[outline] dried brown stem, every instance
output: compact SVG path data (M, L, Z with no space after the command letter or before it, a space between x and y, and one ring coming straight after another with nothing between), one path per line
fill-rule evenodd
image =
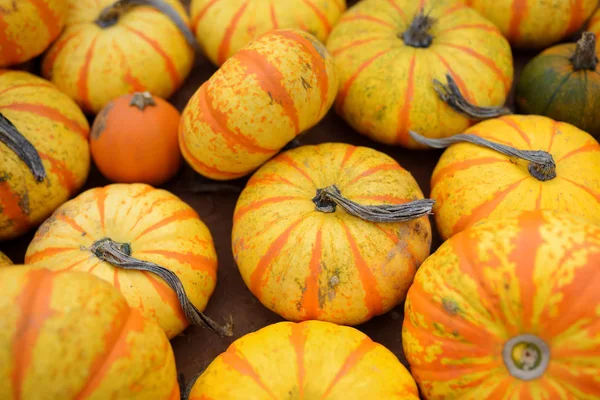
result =
M434 24L435 20L429 16L424 14L424 10L422 8L412 21L408 29L404 32L398 35L404 42L408 46L419 48L427 48L432 44L433 38L429 31Z
M4 144L20 158L27 166L33 175L36 181L41 182L46 178L46 172L39 154L35 148L18 130L5 116L0 113L0 141Z
M598 63L598 59L596 53L596 38L593 32L583 32L582 37L578 40L574 54L570 59L573 65L574 71L583 70L589 70L594 71Z
M151 106L156 106L156 103L150 92L146 91L144 92L137 92L133 93L132 98L129 104L130 106L134 106L143 111L146 107Z

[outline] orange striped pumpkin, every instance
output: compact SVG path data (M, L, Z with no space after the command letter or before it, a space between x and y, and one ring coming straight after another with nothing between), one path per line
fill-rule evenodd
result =
M388 311L402 301L419 265L429 254L431 243L431 227L427 216L405 222L373 223L350 214L340 207L328 212L317 202L318 192L334 184L347 199L364 205L397 204L424 198L414 178L392 158L376 150L339 143L326 143L314 146L304 146L282 153L265 164L251 177L236 204L233 220L232 241L233 254L244 282L263 305L288 320L297 321L315 319L346 325L357 325Z
M318 123L326 114L333 102L337 91L338 83L332 58L322 44L314 36L299 30L286 29L274 31L264 35L249 44L225 62L217 72L196 91L183 111L179 131L179 141L183 156L197 173L216 180L230 180L247 175L273 156L298 135Z
M320 399L327 400L344 399L348 400L361 399L418 400L418 391L413 378L393 353L356 329L319 321L307 321L302 323L282 322L273 324L239 338L212 362L194 384L188 400L286 399Z
M42 67L43 76L55 83L61 90L77 101L86 113L96 114L110 101L122 95L137 92L148 91L162 98L168 98L180 87L191 70L195 52L177 26L168 16L149 6L138 6L125 11L119 18L105 22L106 27L100 26L97 20L103 10L114 3L114 0L68 0L69 10L66 28L44 57ZM171 6L189 29L189 20L180 0L160 0Z
M447 137L461 132L473 123L470 119L441 100L434 87L434 79L445 84L447 73L453 77L467 101L477 106L502 106L513 82L513 60L509 44L494 25L458 0L362 0L352 7L342 16L328 38L327 47L333 56L340 76L340 88L336 101L336 110L355 130L378 142L412 148L423 148L408 135L411 129L427 137Z
M46 269L27 266L16 266L8 268L0 268L0 314L2 318L2 334L0 338L0 364L3 368L0 377L0 399L74 400L79 399L133 399L178 400L180 395L173 351L164 333L157 324L143 317L138 310L130 308L124 298L109 284L89 274L78 272L56 273Z
M89 125L84 115L79 108L69 97L62 93L52 83L26 72L0 70L0 114L13 124L20 133L37 151L45 172L45 178L40 182L20 157L0 139L0 240L12 239L28 231L40 223L83 186L90 168L90 156L88 143Z
M595 400L599 398L600 356L600 290L600 227L567 213L547 211L528 211L505 219L483 221L449 239L421 266L408 293L402 335L404 351L424 399L432 400L465 399L489 400L544 399Z
M146 317L158 322L170 338L180 333L189 325L174 291L158 276L146 271L125 271L97 258L90 250L95 242L106 237L123 244L129 244L131 256L138 259L152 262L173 271L181 281L191 302L201 311L205 308L216 284L217 258L211 233L193 209L173 194L144 184L112 184L105 187L90 189L57 209L55 213L40 226L26 252L25 263L54 270L74 270L90 272L111 283L121 291L132 307L139 308Z
M301 29L308 32L317 37L320 41L325 42L333 26L341 15L346 9L346 0L286 0L286 2L257 0L191 0L191 7L192 28L200 45L209 59L216 65L220 66L229 58L253 39L271 30L288 28Z
M0 252L0 266L5 266L12 265L12 262L4 253Z
M25 62L39 55L57 38L66 23L68 0L0 0L0 67L5 67Z

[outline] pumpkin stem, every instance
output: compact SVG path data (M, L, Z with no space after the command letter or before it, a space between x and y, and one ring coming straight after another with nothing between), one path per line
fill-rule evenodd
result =
M135 92L132 96L132 98L129 104L131 106L135 106L142 111L148 106L156 106L156 103L150 92L147 91L143 92Z
M119 20L121 16L132 8L139 6L148 6L156 9L169 17L181 32L190 46L195 48L196 42L194 35L189 28L187 24L172 6L162 0L118 0L113 3L102 10L95 22L100 28L108 28L116 24Z
M157 275L161 278L175 291L179 301L188 321L193 325L201 326L222 336L232 336L232 323L231 321L223 327L215 322L198 310L188 298L183 285L175 273L165 268L151 262L141 260L131 257L132 251L130 243L118 243L107 237L97 240L88 250L101 260L119 268L127 270L134 270L151 272Z
M489 148L510 157L516 157L530 162L528 169L529 173L535 178L542 182L554 179L556 176L556 165L553 157L550 153L540 150L520 150L503 144L492 142L473 134L458 134L445 138L441 138L435 139L427 138L412 131L409 131L410 136L417 142L433 148L445 148L455 143L466 142Z
M529 381L541 377L548 367L550 360L550 349L546 342L534 335L528 334L523 334L512 338L505 343L502 352L503 360L507 369L512 376L523 381Z
M406 31L398 35L404 42L408 46L419 48L427 48L431 45L433 38L428 32L435 22L433 18L428 15L426 16L422 7L418 14L414 18Z
M18 130L5 116L0 113L0 141L4 144L20 158L27 166L33 175L36 181L41 182L46 178L46 172L39 154L35 148Z
M316 210L326 213L334 213L337 205L343 208L347 213L371 222L401 222L413 220L420 217L431 214L435 200L427 199L423 199L396 205L362 205L352 201L342 196L338 188L334 185L321 189L317 189L316 195L312 200L316 207Z
M584 32L581 38L577 42L575 51L570 60L572 63L575 71L582 70L595 70L598 63L598 59L596 53L596 38L593 32Z
M450 74L446 74L447 86L446 86L436 79L433 80L434 88L441 100L445 102L456 111L464 115L468 118L474 120L482 120L499 117L504 115L513 114L507 107L482 107L476 106L468 102L460 91L459 87L454 79Z

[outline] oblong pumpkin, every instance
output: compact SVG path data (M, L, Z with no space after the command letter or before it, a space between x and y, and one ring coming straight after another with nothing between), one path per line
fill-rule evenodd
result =
M393 353L356 329L319 321L307 321L302 323L282 322L270 325L237 339L207 367L192 387L189 400L210 399L226 400L249 399L257 400L295 398L334 400L375 399L418 400L417 387L412 377Z
M119 289L132 307L139 308L146 317L158 322L170 338L180 333L189 325L174 291L158 276L146 271L126 271L101 260L90 251L94 243L106 237L123 244L129 244L130 255L136 259L153 262L174 272L181 281L190 300L200 311L205 308L216 284L217 258L211 233L193 209L170 192L143 184L112 184L105 187L90 189L64 204L40 226L26 252L24 263L56 270L88 271L110 282Z
M512 55L509 44L493 24L458 0L392 0L388 1L362 0L352 7L341 17L328 38L327 47L333 56L340 76L340 88L336 101L336 110L355 130L379 142L413 148L422 148L408 134L410 129L428 137L445 137L461 132L472 124L470 119L444 102L436 92L433 81L446 82L446 73L453 77L465 98L475 106L502 106L512 85L513 73ZM414 30L415 26L430 27L424 30ZM425 9L426 17L419 11Z
M266 163L251 177L237 202L233 217L232 246L233 254L243 279L251 291L265 306L288 320L297 321L315 319L347 325L359 324L388 311L402 301L418 266L429 254L431 243L431 227L427 216L405 222L370 222L350 214L340 207L327 210L329 204L318 199L320 191L335 185L346 199L365 205L398 204L424 198L413 177L392 158L373 149L338 143L326 143L315 146L302 146L279 155Z
M332 28L346 8L346 0L288 0L284 2L256 0L227 0L223 1L203 0L192 0L190 7L192 23L192 28L201 47L213 64L220 66L229 58L253 39L272 30L289 28L305 30L315 36L324 43Z
M299 30L285 29L270 32L251 42L224 63L218 71L195 92L183 110L179 132L179 142L184 157L194 170L205 177L217 180L229 180L248 175L279 151L299 134L317 124L325 115L333 103L338 87L338 83L332 58L325 48L314 36Z
M84 115L77 105L67 96L59 91L53 84L30 73L18 71L0 70L0 114L10 121L19 132L37 151L45 172L43 180L39 181L21 158L0 140L0 240L12 239L28 231L46 219L55 209L78 191L84 184L90 169L90 156L88 143L89 125Z
M502 219L483 221L449 239L422 264L408 293L402 335L404 351L424 398L434 400L458 399L497 400L534 398L591 400L600 398L600 365L597 361L600 356L600 320L597 313L600 308L600 270L600 227L571 214L547 211L529 211Z
M46 269L27 266L16 266L8 268L0 268L0 314L2 318L2 334L0 340L0 399L37 399L52 400L101 399L130 400L136 399L179 400L179 389L173 351L162 329L155 323L143 317L139 311L130 307L122 296L109 284L89 274L78 272L55 273Z
M12 262L9 257L7 257L4 253L0 252L0 266L5 266L12 265Z

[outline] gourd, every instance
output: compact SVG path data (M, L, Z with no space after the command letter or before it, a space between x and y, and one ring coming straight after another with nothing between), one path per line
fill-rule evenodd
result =
M4 253L0 252L0 266L5 266L12 265L12 262Z

